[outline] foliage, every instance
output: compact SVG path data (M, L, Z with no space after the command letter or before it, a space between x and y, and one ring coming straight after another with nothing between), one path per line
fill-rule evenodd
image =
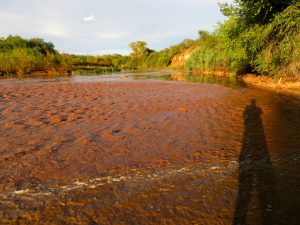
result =
M19 36L9 36L6 38L0 38L0 74L7 74L11 73L15 74L20 75L34 71L40 70L53 72L54 71L63 70L62 64L66 66L63 61L63 59L54 48L54 45L50 42L46 42L43 40L38 38L28 39L24 39Z
M174 56L182 52L186 49L192 48L196 46L198 41L189 39L186 39L179 43L180 44L173 45L168 48L164 49L160 51L154 51L149 54L145 59L144 57L145 62L139 63L138 62L138 67L141 68L164 68L170 66L171 63Z
M285 76L298 77L300 72L300 3L295 1L273 1L259 0L253 1L237 0L234 5L230 5L226 4L221 6L222 12L230 18L223 23L219 25L213 34L202 32L200 36L199 43L200 47L193 53L186 63L186 67L190 69L217 69L227 67L234 73L239 74L249 72L253 72L271 75L276 77Z
M244 21L239 18L231 18L223 24L219 26L218 33L221 38L224 48L224 52L228 61L228 64L233 71L237 73L242 73L250 71L277 76L282 75L297 76L297 67L300 58L299 54L300 12L300 3L296 3L291 5L283 11L276 14L272 21L266 24L255 24L250 26L246 26Z
M133 42L128 45L132 48L133 51L131 55L133 56L131 57L135 57L137 58L145 56L152 52L154 50L150 50L147 46L147 43L143 41L136 41L138 42Z
M294 0L280 0L282 1L274 0L235 0L233 4L229 5L228 3L221 4L221 10L223 14L229 17L233 17L242 19L244 23L248 25L257 24L265 24L269 22L274 18L277 13L281 12L294 2L297 2Z
M257 54L257 58L254 59L252 63L255 70L261 73L269 74L275 76L292 76L294 77L299 76L300 72L300 2L289 7L281 13L277 14L273 21L267 25L261 28L266 38L263 40L264 45L260 52Z
M55 50L54 45L50 42L46 42L42 39L37 38L29 39L24 39L18 36L9 36L6 38L0 38L0 74L16 74L21 75L26 73L30 73L34 71L44 71L50 73L64 73L72 70L80 74L87 73L101 73L111 71L127 70L153 68L164 68L169 66L174 56L184 50L193 46L197 45L197 41L187 39L176 45L174 45L160 51L153 51L147 47L147 43L142 41L132 42L130 45L133 51L129 56L124 56L116 54L114 55L94 56L84 55L60 54Z
M102 74L114 72L118 72L119 70L114 67L104 67L98 66L96 67L77 67L74 71L73 73L76 75L86 75L93 74L91 75L98 74Z
M192 53L190 57L186 60L185 65L185 67L191 70L193 69L204 70L213 70L224 69L226 66L226 61L223 54L223 49L221 41L220 43L220 39L216 34L212 34L206 31L204 31L200 30L199 32L200 38L198 39L198 43L200 47Z

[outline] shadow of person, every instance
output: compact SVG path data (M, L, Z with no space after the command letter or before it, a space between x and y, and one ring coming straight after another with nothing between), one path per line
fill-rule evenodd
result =
M252 210L250 208L250 203L254 190L257 190L259 202L257 206L260 212L260 218L261 222L254 222L255 224L270 225L276 225L275 213L276 185L275 177L265 138L264 130L261 118L262 109L256 105L256 101L253 98L250 105L247 105L244 111L244 132L242 148L239 159L239 181L238 194L236 202L236 207L234 217L233 225L247 225L247 217Z

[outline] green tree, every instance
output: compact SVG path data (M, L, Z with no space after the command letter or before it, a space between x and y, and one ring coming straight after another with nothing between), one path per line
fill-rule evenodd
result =
M132 54L133 57L141 57L147 55L153 51L151 50L147 47L147 43L143 41L135 41L137 42L133 42L129 44L129 46L132 50L133 51Z
M238 0L239 5L231 6L227 5L224 9L226 15L230 18L218 27L217 32L221 40L228 64L232 71L238 73L253 72L257 72L261 74L268 74L277 77L284 75L294 77L299 73L299 45L300 19L300 2L287 1L250 1ZM257 8L262 7L260 12L269 4L272 13L268 14L268 10L264 16L265 20L263 24L258 17L259 13L250 12L255 9L254 4L251 9L250 2L257 2Z
M225 16L241 18L247 25L256 24L265 24L269 22L274 18L277 13L281 12L285 9L290 5L296 2L298 0L240 0L234 0L234 3L230 5L227 3L221 4L221 10Z
M32 38L27 41L27 46L25 46L29 48L33 48L35 49L44 55L47 55L47 53L57 53L52 42L45 42L43 39L39 38Z

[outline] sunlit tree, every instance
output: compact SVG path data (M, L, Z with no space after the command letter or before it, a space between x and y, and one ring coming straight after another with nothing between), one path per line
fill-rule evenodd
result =
M269 22L275 17L276 13L282 12L285 9L290 5L298 0L240 0L234 0L234 4L229 4L227 3L221 4L221 10L225 16L233 17L237 17L242 19L247 25L254 24L264 24Z
M135 57L140 57L145 56L152 52L152 50L151 50L147 47L147 43L143 41L135 41L137 42L133 42L129 44L129 46L132 50L133 51L131 55Z

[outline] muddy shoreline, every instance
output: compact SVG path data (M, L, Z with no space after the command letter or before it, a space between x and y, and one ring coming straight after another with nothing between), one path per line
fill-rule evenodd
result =
M295 96L300 98L300 81L283 78L279 79L276 79L266 75L260 75L250 73L248 74L237 75L237 79L248 85L255 87L260 88L267 90L276 91L276 92ZM230 78L231 76L235 77L230 71L226 70L193 70L192 72L195 76L200 75L208 76L212 75L222 77ZM186 70L181 70L184 71Z
M269 90L275 91L280 93L287 94L295 96L300 97L300 82L298 81L293 82L289 81L284 81L284 79L276 80L270 77L264 76L259 76L252 74L244 74L246 75L242 75L238 78L241 80L245 83L249 85Z

